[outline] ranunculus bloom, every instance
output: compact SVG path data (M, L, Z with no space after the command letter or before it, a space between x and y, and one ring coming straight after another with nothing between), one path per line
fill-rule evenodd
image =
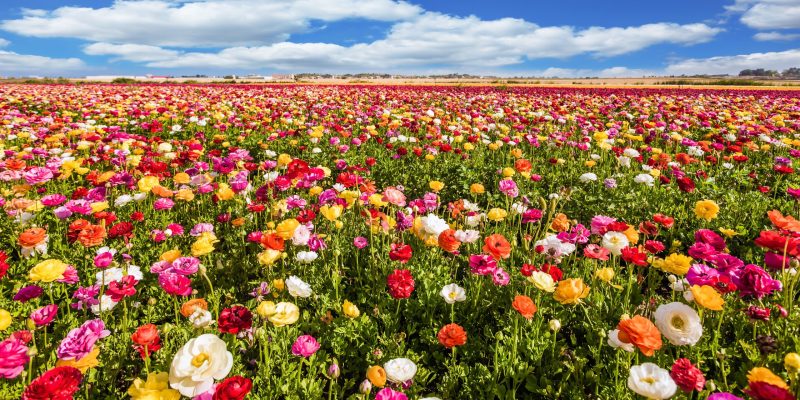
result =
M219 316L218 325L220 332L225 333L236 334L241 331L249 329L252 325L252 313L245 307L236 305L230 308L223 309Z
M51 304L42 307L32 312L30 319L38 326L42 326L50 324L56 316L58 311L58 306L55 304Z
M536 306L531 298L527 296L523 295L516 295L512 303L512 307L518 312L525 318L529 320L532 319L537 310L537 306Z
M452 323L442 327L437 336L439 343L448 348L459 346L466 344L467 339L467 335L463 328L460 325Z
M387 379L392 382L400 384L404 383L413 379L417 371L417 367L414 362L407 358L395 358L385 363L383 367L386 372Z
M502 234L494 234L484 238L484 245L482 249L484 252L490 255L496 260L510 258L511 248L510 244Z
M28 348L25 343L15 338L10 338L0 342L0 377L7 379L11 379L15 378L21 374L29 360L28 352Z
M389 287L389 291L392 297L396 299L402 299L410 297L415 287L415 283L410 271L408 270L400 269L392 272L387 278L387 284Z
M191 280L185 276L175 273L167 272L159 275L158 281L160 286L164 289L165 292L172 295L184 296L188 296L192 293Z
M76 368L68 366L61 366L49 370L30 383L22 394L22 400L49 400L53 399L64 400L73 398L74 393L78 391L82 378L81 372Z
M670 375L676 383L679 388L685 392L689 393L693 390L702 391L705 386L706 380L702 372L687 359L685 358L680 358L673 364Z
M234 376L226 379L218 384L217 385L212 400L243 400L252 388L252 381L248 378L238 376Z
M580 278L575 279L566 279L559 282L554 293L554 299L562 304L577 304L584 298L588 296L590 289Z
M196 338L190 340L177 352L172 361L169 374L170 386L178 391L184 396L193 397L209 391L214 386L214 381L225 378L233 366L233 356L227 349L226 343L213 334L204 334Z
M104 323L101 319L87 320L79 327L72 329L62 341L57 350L57 355L59 359L81 359L92 351L96 342L100 339L110 335L110 331L105 329Z
M654 324L648 319L637 315L632 318L621 320L616 328L619 330L619 339L624 343L630 343L636 346L645 356L651 356L662 347L662 341L660 332Z
M396 391L391 388L386 387L382 389L376 393L375 400L408 400L407 395L399 391Z
M452 253L458 250L461 243L455 236L456 231L452 229L447 229L439 234L438 240L438 244L440 248L445 251Z
M146 324L139 327L131 336L131 338L134 344L134 348L139 352L142 358L146 358L161 348L160 338L157 326L153 324Z
M303 335L298 337L294 343L291 348L292 354L296 356L301 356L307 358L314 354L320 347L320 345L314 337L310 335Z
M409 261L412 255L412 249L410 245L399 243L391 243L391 249L389 255L390 259L394 261L398 261L401 263L405 263Z

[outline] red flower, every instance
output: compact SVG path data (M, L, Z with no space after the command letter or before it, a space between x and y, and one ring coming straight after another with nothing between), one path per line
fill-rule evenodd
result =
M693 390L702 391L705 385L706 380L702 372L687 359L685 358L681 358L676 360L671 369L670 375L679 387L685 392L690 392Z
M674 224L674 218L661 214L656 214L653 216L653 220L657 223L668 229L672 227Z
M492 256L496 260L505 259L510 257L511 249L511 245L503 235L499 234L494 234L485 238L482 250Z
M401 299L410 297L414 289L415 283L410 271L402 269L400 270L396 270L387 277L387 284L389 287L389 291L392 297L396 299Z
M389 258L394 261L398 261L401 263L405 263L409 261L412 255L412 250L411 246L401 243L391 243L391 249L389 253Z
M234 376L226 379L217 385L212 400L243 400L252 388L252 381L248 378L238 376Z
M61 366L47 371L32 382L28 386L22 394L22 400L72 400L74 393L78 391L82 378L81 372L76 368L69 366Z
M114 281L109 284L108 289L106 293L111 297L113 301L117 302L121 301L124 297L133 296L136 292L135 286L138 282L133 275L128 275L117 281Z
M437 336L439 343L448 348L465 345L467 340L467 335L463 328L460 325L452 323L441 328Z
M695 190L695 184L692 180L692 179L687 176L683 176L685 177L678 178L677 181L680 190L684 192L691 193Z
M773 231L761 231L759 237L755 239L755 244L761 247L770 249L783 255L785 249L787 254L793 256L798 256L800 253L800 238L793 238L782 236L779 232Z
M2 279L6 274L9 267L9 266L6 261L8 257L6 253L2 251L0 251L0 279Z
M243 306L232 306L234 307L223 309L219 316L218 327L220 332L225 333L237 334L241 331L249 329L252 325L252 314L249 309Z
M132 223L128 222L120 222L110 227L108 235L110 239L121 237L126 239L130 239L132 235L134 227Z
M638 247L626 247L621 250L621 255L624 261L631 263L635 265L643 267L648 265L647 260L647 254L641 251L640 251Z
M145 324L137 329L131 336L131 338L134 344L134 348L138 351L143 359L149 357L148 356L161 348L160 338L157 326L153 324Z
M143 213L139 211L136 211L131 214L130 219L137 222L143 221L144 217L144 215Z
M750 382L747 389L743 391L755 400L795 400L795 397L787 390L762 381L757 381L755 382Z
M645 243L644 247L646 251L652 254L657 254L665 250L665 246L662 242L655 240L647 240Z
M545 264L542 265L541 271L548 273L553 279L556 282L560 281L563 277L563 272L560 268L555 265Z

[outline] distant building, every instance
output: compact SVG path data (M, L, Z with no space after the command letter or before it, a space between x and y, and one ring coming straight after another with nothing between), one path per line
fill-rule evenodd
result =
M279 81L294 81L295 79L294 75L292 74L272 74L268 79L268 80Z

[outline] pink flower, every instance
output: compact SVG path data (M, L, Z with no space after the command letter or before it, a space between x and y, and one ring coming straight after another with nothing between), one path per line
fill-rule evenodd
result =
M94 258L94 265L98 268L102 269L106 268L112 264L113 260L114 254L110 252L103 252L99 254Z
M358 248L358 249L362 249L366 247L368 244L368 240L365 238L360 236L355 238L354 239L354 246Z
M514 198L519 195L519 191L515 182L511 179L504 179L499 182L499 190L507 196Z
M174 201L168 198L161 198L157 200L153 203L153 208L158 211L165 210L170 210L174 205Z
M28 351L28 347L20 340L14 338L10 338L0 342L0 377L11 379L15 378L21 374L29 360Z
M53 178L53 173L50 169L43 167L33 167L24 173L24 178L27 184L32 185L42 184L47 182Z
M297 356L301 356L307 358L314 354L320 347L320 345L314 337L310 335L303 335L298 337L292 346L291 350L293 355Z
M38 326L42 326L49 325L57 315L58 307L56 304L50 304L33 311L30 316L31 320Z
M510 280L510 277L508 273L499 267L492 273L492 277L493 283L497 286L504 286L508 284Z
M782 290L782 283L778 280L773 279L765 270L758 266L752 264L748 264L740 271L738 276L732 277L734 282L739 289L739 294L743 297L748 295L752 295L759 299L776 291Z
M160 274L158 280L160 285L168 294L182 296L189 296L192 291L190 279L180 274L169 272Z
M57 350L57 355L59 359L71 359L78 360L84 357L91 352L96 342L100 339L110 335L110 331L105 329L104 322L100 319L95 319L84 322L80 327L72 329L61 342Z
M616 222L616 218L600 215L596 215L598 216L593 217L590 224L592 234L602 235L606 233L607 227L610 223Z
M479 275L489 275L493 273L497 268L497 263L491 256L482 254L476 255L471 255L469 259L469 263L472 273Z
M394 391L393 389L387 387L382 389L378 392L376 394L375 400L408 400L407 396L403 393L398 391Z
M172 262L171 268L171 272L177 273L181 275L189 275L193 274L198 271L200 264L199 258L191 257L180 257Z

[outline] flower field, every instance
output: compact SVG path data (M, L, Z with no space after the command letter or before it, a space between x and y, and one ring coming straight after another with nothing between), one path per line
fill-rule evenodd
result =
M380 86L0 85L0 275L0 399L32 399L422 399L795 399L800 387L800 308L798 304L800 247L800 93L791 91Z

